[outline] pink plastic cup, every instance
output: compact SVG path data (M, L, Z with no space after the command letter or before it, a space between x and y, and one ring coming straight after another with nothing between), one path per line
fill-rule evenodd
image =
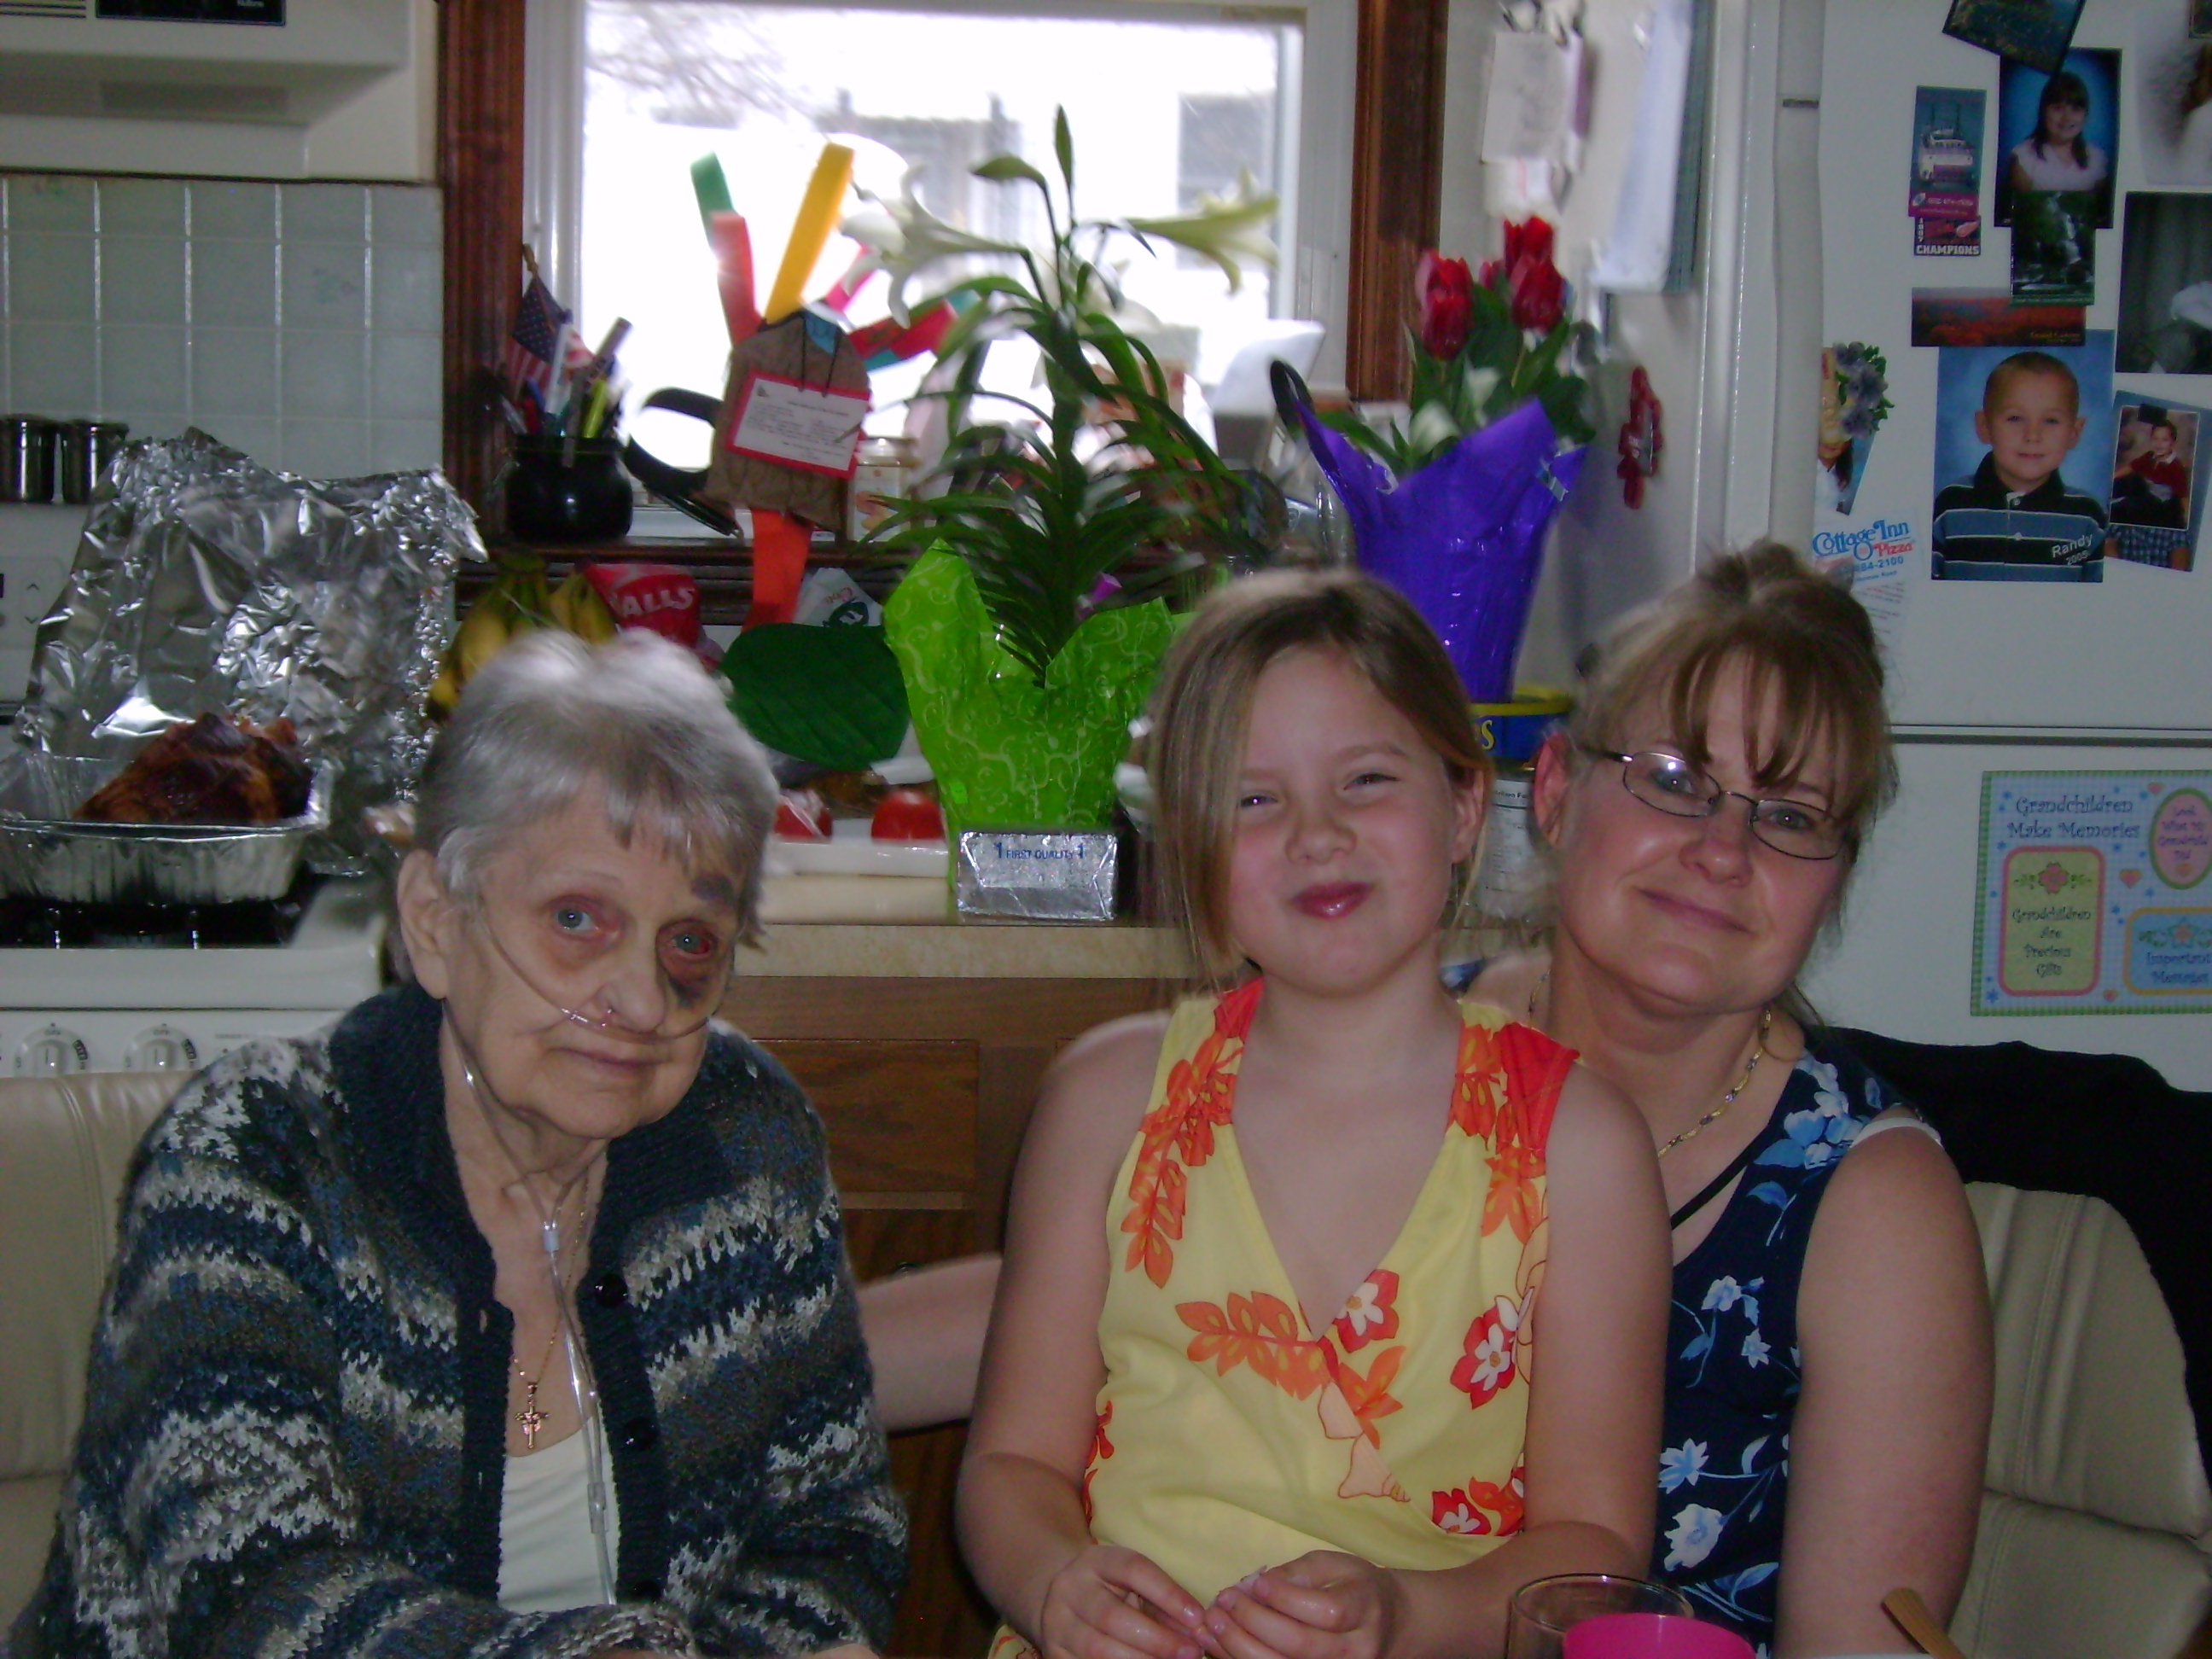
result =
M1564 1659L1753 1659L1754 1650L1744 1638L1725 1629L1686 1617L1648 1613L1621 1613L1599 1615L1577 1623L1565 1632L1563 1646Z

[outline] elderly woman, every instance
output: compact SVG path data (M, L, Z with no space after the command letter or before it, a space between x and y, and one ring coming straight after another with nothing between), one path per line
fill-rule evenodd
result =
M1650 1127L1672 1214L1674 1275L1653 1576L1682 1588L1702 1619L1731 1626L1777 1656L1894 1650L1898 1638L1880 1603L1889 1589L1911 1586L1945 1619L1958 1600L1972 1546L1990 1410L1991 1343L1977 1236L1959 1178L1938 1143L1879 1079L1817 1024L1796 987L1808 953L1840 908L1854 861L1890 788L1893 766L1876 640L1863 608L1784 548L1770 545L1723 557L1614 632L1567 730L1546 744L1534 775L1534 817L1557 858L1556 921L1547 949L1487 964L1473 991L1564 1042L1635 1102ZM896 1428L963 1413L972 1386L992 1264L981 1260L871 1285L864 1298L885 1417Z
M884 1639L902 1573L902 1515L890 1486L820 1126L792 1079L743 1037L711 1025L738 943L754 935L760 858L775 797L765 762L686 653L629 634L598 651L553 635L518 643L475 679L427 766L398 909L416 983L370 1000L319 1036L248 1046L196 1078L148 1136L127 1188L118 1255L92 1348L86 1419L44 1582L12 1635L15 1656L799 1654Z

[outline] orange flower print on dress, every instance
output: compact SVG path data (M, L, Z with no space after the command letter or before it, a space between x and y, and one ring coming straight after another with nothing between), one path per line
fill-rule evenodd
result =
M1114 1403L1110 1400L1097 1415L1092 1447L1080 1485L1079 1494L1083 1512L1087 1524L1092 1516L1091 1487L1099 1464L1114 1455L1115 1448L1106 1434L1114 1413Z
M1509 1481L1502 1486L1471 1478L1463 1488L1431 1492L1432 1522L1443 1531L1462 1535L1511 1534L1521 1530L1524 1512L1524 1488L1522 1470L1517 1464Z
M1187 1169L1203 1165L1212 1155L1215 1126L1230 1121L1237 1071L1263 982L1255 978L1221 999L1215 1007L1214 1027L1192 1055L1172 1066L1159 1106L1147 1115L1139 1127L1140 1142L1129 1186L1130 1207L1121 1223L1121 1231L1132 1236L1123 1270L1142 1268L1154 1285L1164 1287L1174 1265L1173 1243L1182 1238Z
M1343 1396L1366 1440L1379 1447L1381 1437L1375 1425L1377 1419L1401 1410L1402 1404L1388 1392L1399 1373L1406 1351L1401 1346L1380 1351L1364 1378L1347 1361L1331 1359L1329 1369L1331 1379Z
M1499 1114L1507 1108L1509 1079L1498 1033L1469 1019L1462 1024L1450 1112L1450 1121L1470 1138L1488 1140L1495 1138Z
M1211 1360L1223 1376L1240 1364L1249 1365L1262 1380L1304 1401L1326 1383L1328 1369L1324 1344L1301 1336L1298 1316L1285 1302L1264 1291L1249 1296L1231 1293L1224 1308L1204 1302L1177 1304L1176 1311L1184 1324L1197 1334L1186 1351L1190 1360L1202 1364Z
M1343 1352L1355 1352L1371 1341L1389 1340L1398 1334L1399 1322L1395 1302L1400 1282L1396 1273L1378 1268L1356 1290L1331 1327Z
M1525 1245L1547 1215L1545 1194L1541 1181L1547 1170L1543 1150L1503 1141L1489 1159L1491 1178L1485 1200L1481 1232L1487 1237L1502 1224L1509 1225L1516 1237Z
M1510 1383L1516 1370L1516 1339L1522 1318L1522 1307L1501 1295L1491 1308L1472 1322L1466 1335L1463 1356L1452 1371L1451 1384L1469 1395L1472 1407L1480 1407Z

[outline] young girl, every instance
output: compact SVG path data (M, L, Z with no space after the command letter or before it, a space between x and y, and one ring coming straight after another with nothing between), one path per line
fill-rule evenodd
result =
M2032 134L2010 151L2006 178L2010 191L2102 191L2109 186L2110 164L2105 152L2085 138L2090 101L2086 84L2078 74L2063 70L2049 78L2039 96L2037 125Z
M1402 598L1343 573L1255 577L1215 596L1165 666L1151 743L1164 884L1218 994L1089 1033L1055 1065L1030 1130L1014 1191L1007 1254L958 1500L961 1535L979 1580L1010 1625L994 1650L1103 1659L1395 1659L1498 1652L1510 1593L1530 1578L1580 1570L1636 1573L1648 1559L1666 1279L1666 1224L1648 1134L1623 1097L1575 1066L1573 1054L1487 1006L1456 1003L1439 983L1441 927L1481 827L1488 779L1462 692L1441 647Z

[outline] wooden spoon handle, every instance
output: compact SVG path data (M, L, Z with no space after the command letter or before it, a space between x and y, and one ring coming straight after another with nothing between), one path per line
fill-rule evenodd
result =
M1882 1607L1924 1653L1936 1659L1967 1659L1936 1620L1916 1589L1902 1586L1887 1593L1882 1600Z

